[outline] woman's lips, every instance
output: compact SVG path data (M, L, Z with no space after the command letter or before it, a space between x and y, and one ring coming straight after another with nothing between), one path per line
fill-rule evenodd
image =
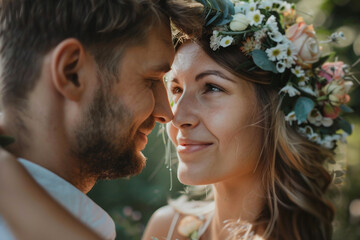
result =
M197 144L179 144L177 147L177 152L180 153L193 153L204 149L212 145L212 143L199 143Z

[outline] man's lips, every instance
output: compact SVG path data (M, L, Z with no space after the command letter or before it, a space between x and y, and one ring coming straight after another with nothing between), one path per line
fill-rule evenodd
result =
M147 136L145 133L139 131L136 133L136 137L138 141L136 142L138 143L137 146L138 146L140 151L145 149L146 145L148 141Z
M147 136L148 135L151 133L152 129L152 128L150 129L143 129L139 130L136 132L136 136L138 140L139 143L138 144L139 150L144 150L148 141Z

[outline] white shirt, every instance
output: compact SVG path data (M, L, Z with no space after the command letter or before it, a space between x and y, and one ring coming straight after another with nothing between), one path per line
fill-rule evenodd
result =
M19 160L36 181L55 199L64 207L83 222L95 231L106 240L114 240L116 235L115 224L111 218L102 208L92 201L89 197L65 180L52 172L36 164L20 158ZM2 218L0 218L0 240L14 240L14 238L7 227L6 224ZM41 226L39 226L39 231L41 231Z

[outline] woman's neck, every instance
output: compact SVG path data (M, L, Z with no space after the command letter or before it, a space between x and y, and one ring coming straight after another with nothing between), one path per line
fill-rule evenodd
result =
M234 179L228 181L224 181L214 184L215 202L215 211L210 228L211 238L208 239L227 239L229 231L225 227L226 223L232 220L236 221L240 219L242 222L253 223L258 217L262 210L265 203L265 193L262 187L260 178L255 176L255 174L250 174L252 175Z

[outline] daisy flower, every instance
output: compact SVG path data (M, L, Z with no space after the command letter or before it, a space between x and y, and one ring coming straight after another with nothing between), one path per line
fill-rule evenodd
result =
M251 1L249 5L248 11L249 10L251 12L253 12L257 10L257 7L255 2Z
M263 20L264 16L264 15L261 14L259 10L255 10L257 11L251 11L247 14L247 18L248 17L250 21L250 25L255 26L257 26L261 24Z
M220 46L225 47L223 48L230 46L233 41L233 37L229 36L226 36L222 38L220 42Z
M304 87L308 81L309 79L309 78L305 76L300 76L302 77L299 77L298 81L298 85L302 87Z
M284 50L281 45L278 44L276 47L270 48L266 50L266 52L269 58L269 60L274 61L279 60L284 58Z
M305 76L305 72L304 71L301 67L302 66L296 66L296 67L291 69L291 72L299 78Z
M268 11L272 10L273 2L273 0L265 0L261 2L259 6L260 9L264 9Z

